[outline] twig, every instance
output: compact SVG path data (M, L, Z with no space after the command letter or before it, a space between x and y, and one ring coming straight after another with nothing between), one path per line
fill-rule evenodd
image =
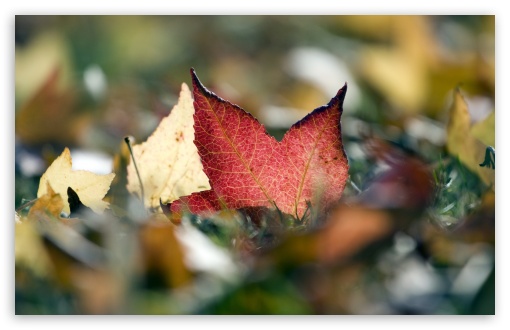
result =
M18 212L31 205L37 201L38 199L37 197L36 199L29 201L25 203L16 209L15 212Z

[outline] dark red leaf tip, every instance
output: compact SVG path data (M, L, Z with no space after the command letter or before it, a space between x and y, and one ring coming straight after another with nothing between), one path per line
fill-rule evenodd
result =
M194 68L192 68L191 67L190 72L192 79L193 86L196 86L203 94L211 96L220 100L220 101L227 102L228 102L217 95L213 92L209 90L203 85L198 77Z
M336 96L335 96L342 104L344 100L347 90L348 85L347 82L345 82L343 87L339 89Z
M191 68L190 71L191 76L193 85L198 87L202 92L209 94L211 94L211 92L206 89L199 79L194 68Z

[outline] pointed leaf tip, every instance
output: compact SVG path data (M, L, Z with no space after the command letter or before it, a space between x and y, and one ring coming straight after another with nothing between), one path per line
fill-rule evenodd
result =
M334 99L338 99L338 100L340 103L340 105L343 105L344 100L346 95L348 84L347 86L347 82L344 83L344 84L338 91L334 98Z
M192 68L191 67L190 72L192 79L192 81L193 89L197 88L205 94L214 95L216 95L215 94L208 90L201 82L198 77L194 68Z
M192 67L190 69L190 74L192 77L193 82L196 77L197 77L195 69Z

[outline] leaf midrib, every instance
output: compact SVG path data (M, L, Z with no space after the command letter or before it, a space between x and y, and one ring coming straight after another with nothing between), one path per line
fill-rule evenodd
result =
M321 129L319 134L314 144L307 161L298 190L298 193L296 197L294 208L294 211L297 218L298 216L298 207L304 184L309 167L314 154L318 144L326 128L322 128L324 129ZM315 123L315 118L314 120L314 125Z
M221 122L209 100L205 95L204 97L209 106L210 111L213 113L216 120L225 138L228 142L247 171L251 176L261 190L264 194L269 203L274 203L274 200L271 198L258 179L250 169L250 167L246 163L233 142L229 137L222 125ZM222 105L225 111L225 106L223 103Z

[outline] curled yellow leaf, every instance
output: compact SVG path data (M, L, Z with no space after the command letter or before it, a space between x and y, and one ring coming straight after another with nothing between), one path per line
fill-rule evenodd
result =
M90 208L95 212L101 214L109 206L108 202L102 200L110 188L110 185L115 175L114 173L104 175L100 175L87 171L81 170L73 171L70 150L66 147L62 154L55 160L41 177L37 197L41 197L47 194L47 183L49 183L55 192L61 196L63 201L63 207L62 211L68 214L70 213L70 207L67 198L67 190L69 186L75 191L84 205Z

